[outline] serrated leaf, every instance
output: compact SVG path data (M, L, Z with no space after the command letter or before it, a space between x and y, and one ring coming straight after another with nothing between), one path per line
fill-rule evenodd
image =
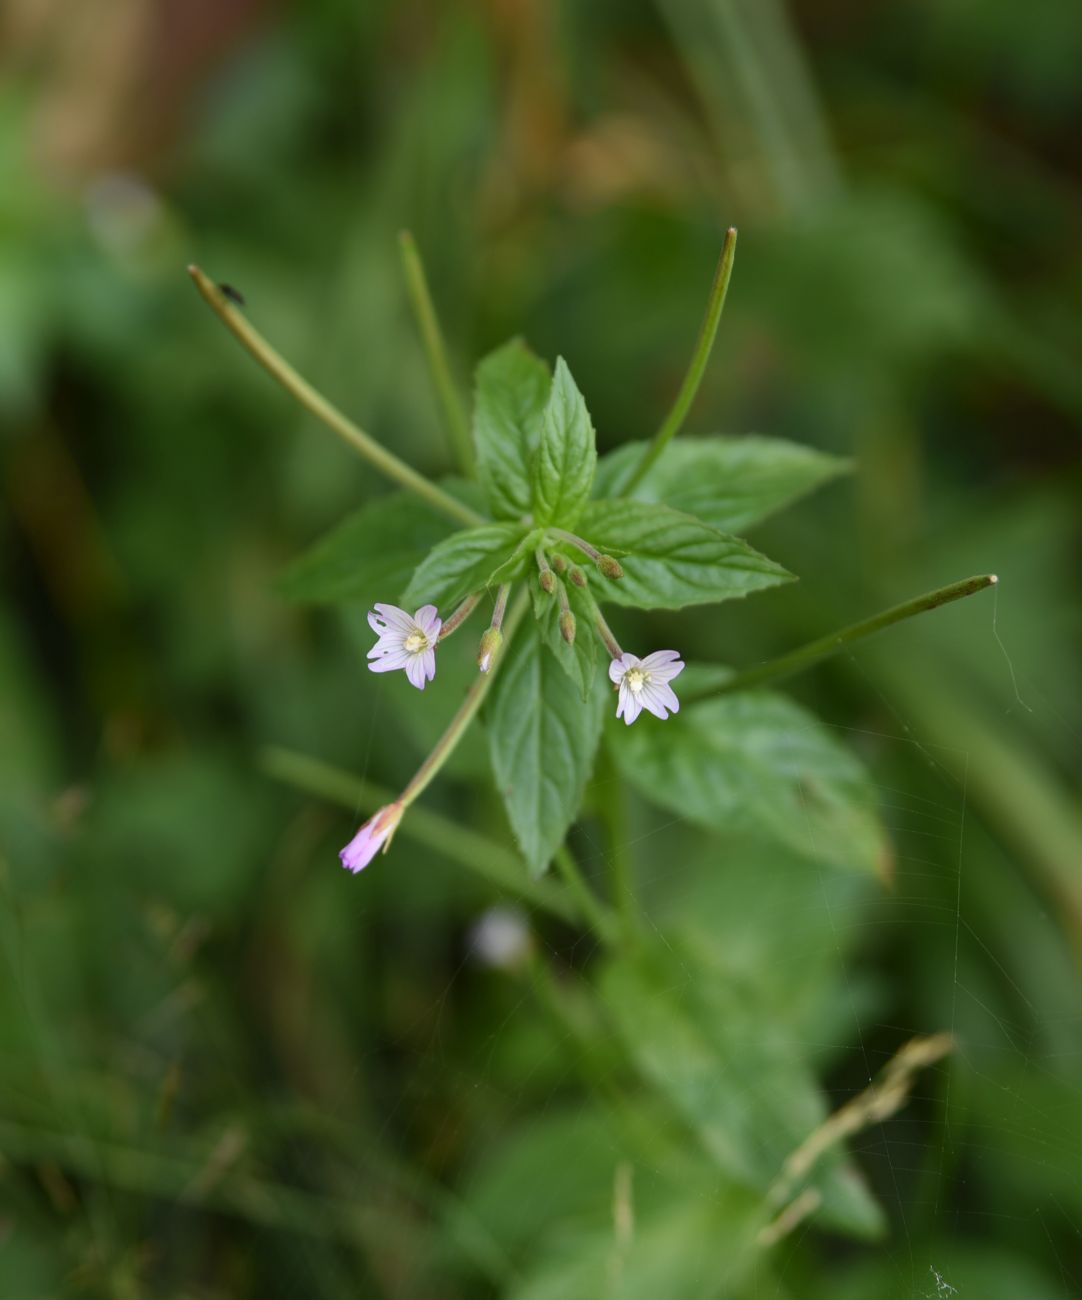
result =
M590 580L599 601L646 608L678 608L688 604L711 603L744 596L750 592L791 580L791 574L740 539L721 532L691 516L662 505L623 499L589 502L579 522L578 532L601 551L622 555L623 578L614 581L592 573Z
M569 683L566 674L542 640L540 630L532 622L518 633L494 684L487 713L491 757L497 786L504 800L514 835L533 875L542 875L578 812L584 786L592 768L602 723L602 691L594 692L585 703Z
M890 853L876 809L875 789L860 762L811 715L782 694L760 691L739 693L688 705L660 726L622 728L611 749L625 777L652 801L707 828L734 834L750 831L787 845L812 862L885 876L889 873Z
M574 643L570 645L564 640L559 627L559 603L555 594L546 594L531 576L531 589L535 619L543 640L574 684L583 700L588 696L597 677L597 654L598 640L591 625L592 611L581 590L569 583L566 587L569 606L577 621L577 632Z
M482 359L476 370L473 430L479 471L494 518L516 519L530 511L532 502L531 469L541 434L541 427L551 385L549 367L520 340L514 339Z
M698 961L691 951L671 944L666 948L656 946L616 960L603 973L599 990L615 1026L644 1081L666 1097L722 1171L748 1188L766 1194L782 1173L786 1158L828 1117L828 1107L813 1074L792 1038L757 1003L747 987L727 978L724 971ZM872 1237L883 1231L884 1217L854 1167L846 1162L837 1146L818 1159L804 1185L814 1186L823 1199L815 1217L858 1236Z
M733 437L713 436L672 441L632 493L635 499L660 502L701 519L721 531L740 534L829 480L849 471L849 461L786 440L755 436ZM649 445L644 441L625 444L599 460L593 494L600 498L625 495L624 486Z
M576 521L590 493L597 460L594 430L584 401L563 358L558 358L542 422L541 435L533 468L533 512L537 524L571 527Z
M435 546L417 568L402 599L403 605L411 609L415 604L432 603L445 610L470 594L486 588L494 582L509 580L515 567L511 562L523 537L523 526L509 523L494 523L456 532Z
M411 494L400 492L373 501L353 513L295 560L278 580L278 588L288 599L324 603L358 599L370 604L377 599L396 601L419 563L432 548L449 535L454 525Z

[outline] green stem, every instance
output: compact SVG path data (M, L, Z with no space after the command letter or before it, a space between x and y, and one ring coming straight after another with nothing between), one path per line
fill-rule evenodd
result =
M581 914L589 923L599 938L606 943L611 943L615 940L617 930L613 916L597 898L586 882L569 849L564 843L555 852L553 861L575 899Z
M328 401L289 365L251 325L222 292L197 266L191 265L188 270L200 294L223 323L261 366L303 406L385 475L428 502L434 509L461 524L472 527L487 522L483 517L447 493L383 447Z
M437 639L441 642L456 631L475 609L481 598L479 591L467 597L442 624Z
M496 676L495 670L479 675L467 692L462 703L433 749L423 762L400 796L398 801L407 809L422 794L447 761L477 713ZM512 637L526 610L527 598L525 593L521 593L507 619L507 638Z
M604 617L596 601L591 594L587 593L585 598L591 606L596 631L611 659L617 660L622 659L624 652Z
M601 553L587 541L568 531L561 528L551 527L547 530L550 535L567 543L582 553L594 563L598 564L601 558Z
M836 653L852 643L867 637L891 625L973 594L995 584L998 580L996 575L977 575L935 590L888 609L866 620L850 625L758 666L735 674L719 685L689 697L688 701L745 690L767 681L779 680L801 672L820 660Z
M581 918L569 894L549 879L532 880L515 852L453 820L422 806L415 806L400 824L396 833L475 872L489 883L569 923ZM373 813L394 801L394 792L373 784L315 758L285 748L269 747L260 753L260 766L272 777L299 790L341 806L351 812Z
M499 587L490 626L493 631L501 631L511 588L511 583L504 583Z
M735 226L727 231L715 273L706 310L689 366L680 389L664 421L629 480L623 485L622 492L629 495L646 474L681 427L699 387L712 349L725 300L734 262L737 233Z
M399 246L406 285L422 339L432 378L457 459L462 469L471 475L475 463L468 419L451 374L442 333L430 293L421 257L412 233L404 229L399 236Z

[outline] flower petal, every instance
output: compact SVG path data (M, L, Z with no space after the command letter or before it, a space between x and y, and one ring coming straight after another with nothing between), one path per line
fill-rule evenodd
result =
M406 651L395 651L375 656L370 651L368 667L371 671L379 673L407 668L411 658Z
M625 652L620 658L611 660L609 667L610 680L617 684L621 682L625 673L632 667L639 666L641 662L637 656Z
M406 634L413 630L414 620L406 611L395 605L377 603L372 607L382 618L390 628L399 630Z
M680 657L680 653L674 650L664 650L654 652L643 659L642 666L654 676L659 677L663 680L669 680L683 670L684 664Z
M679 710L679 701L667 683L651 682L645 685L640 697L641 706L657 717L664 721L669 715L669 709L674 713Z
M373 829L374 818L363 825L351 841L339 852L339 857L344 867L355 874L369 864L378 851L384 837Z
M630 725L638 716L642 708L641 700L626 685L621 684L619 695L619 701L616 715L618 719L622 715L626 724Z
M421 656L423 672L429 681L434 679L436 669L435 650L430 647L423 652Z
M425 605L417 610L413 620L429 640L435 640L442 625L442 621L438 616L437 606L432 605Z
M411 684L417 688L423 690L425 686L426 679L425 674L424 656L420 654L409 655L405 668L407 677Z

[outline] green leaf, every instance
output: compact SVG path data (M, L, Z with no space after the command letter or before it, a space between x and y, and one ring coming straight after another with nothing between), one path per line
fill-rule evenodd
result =
M585 705L549 649L542 643L540 630L532 623L518 634L494 684L487 713L491 755L497 786L505 801L511 826L532 874L542 874L577 814L584 786L591 770L601 729L603 692L596 691Z
M740 534L825 482L850 470L848 461L793 442L757 436L713 437L678 439L669 445L632 494L638 499L663 503L704 520L720 531ZM596 497L615 497L623 494L624 486L649 444L637 441L620 447L599 461L593 490Z
M599 990L614 1024L643 1080L667 1099L723 1172L755 1192L766 1193L781 1175L786 1158L826 1119L829 1107L791 1035L758 1005L749 988L726 977L725 971L699 960L692 950L670 944L665 948L656 946L616 960L603 973ZM814 1185L823 1198L816 1216L856 1236L876 1236L884 1226L883 1215L853 1166L846 1164L837 1146L820 1157L800 1187Z
M490 354L480 362L476 370L473 430L479 470L493 515L497 518L517 519L531 510L531 468L541 435L541 428L551 383L548 366L519 339L514 339Z
M584 401L563 358L558 358L548 400L545 408L539 445L534 467L533 494L533 511L537 524L570 527L575 523L590 493L597 460L594 430Z
M661 505L620 499L589 502L578 525L582 535L601 551L623 555L624 578L612 581L592 572L589 578L599 601L648 608L678 608L685 605L718 602L793 579L792 575L739 539L720 532L692 516Z
M525 532L522 526L509 523L493 523L457 532L435 546L417 568L402 600L407 608L429 602L446 609L472 593L514 576L513 558Z
M415 569L433 547L449 535L454 525L409 493L397 492L371 502L353 513L295 560L278 580L278 589L291 600L326 603L358 599L370 604L376 600L397 601Z
M549 595L543 592L535 580L531 577L531 593L533 598L534 614L543 639L560 665L574 683L583 699L589 694L596 678L598 640L591 625L592 611L582 591L570 583L566 584L569 606L577 621L577 633L573 645L568 645L561 634L559 626L559 603L555 594Z
M758 690L690 704L660 726L622 728L611 749L626 778L652 801L709 829L727 832L754 832L785 844L812 862L888 876L891 855L876 809L875 789L860 762L810 714L782 695Z

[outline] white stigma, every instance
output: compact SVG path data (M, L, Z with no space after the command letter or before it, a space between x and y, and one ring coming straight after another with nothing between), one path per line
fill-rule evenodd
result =
M640 667L633 667L627 670L624 680L633 694L638 695L643 689L649 676Z
M429 641L426 635L420 629L414 629L405 639L403 643L403 647L409 654L417 654L422 652L427 649L429 645Z

